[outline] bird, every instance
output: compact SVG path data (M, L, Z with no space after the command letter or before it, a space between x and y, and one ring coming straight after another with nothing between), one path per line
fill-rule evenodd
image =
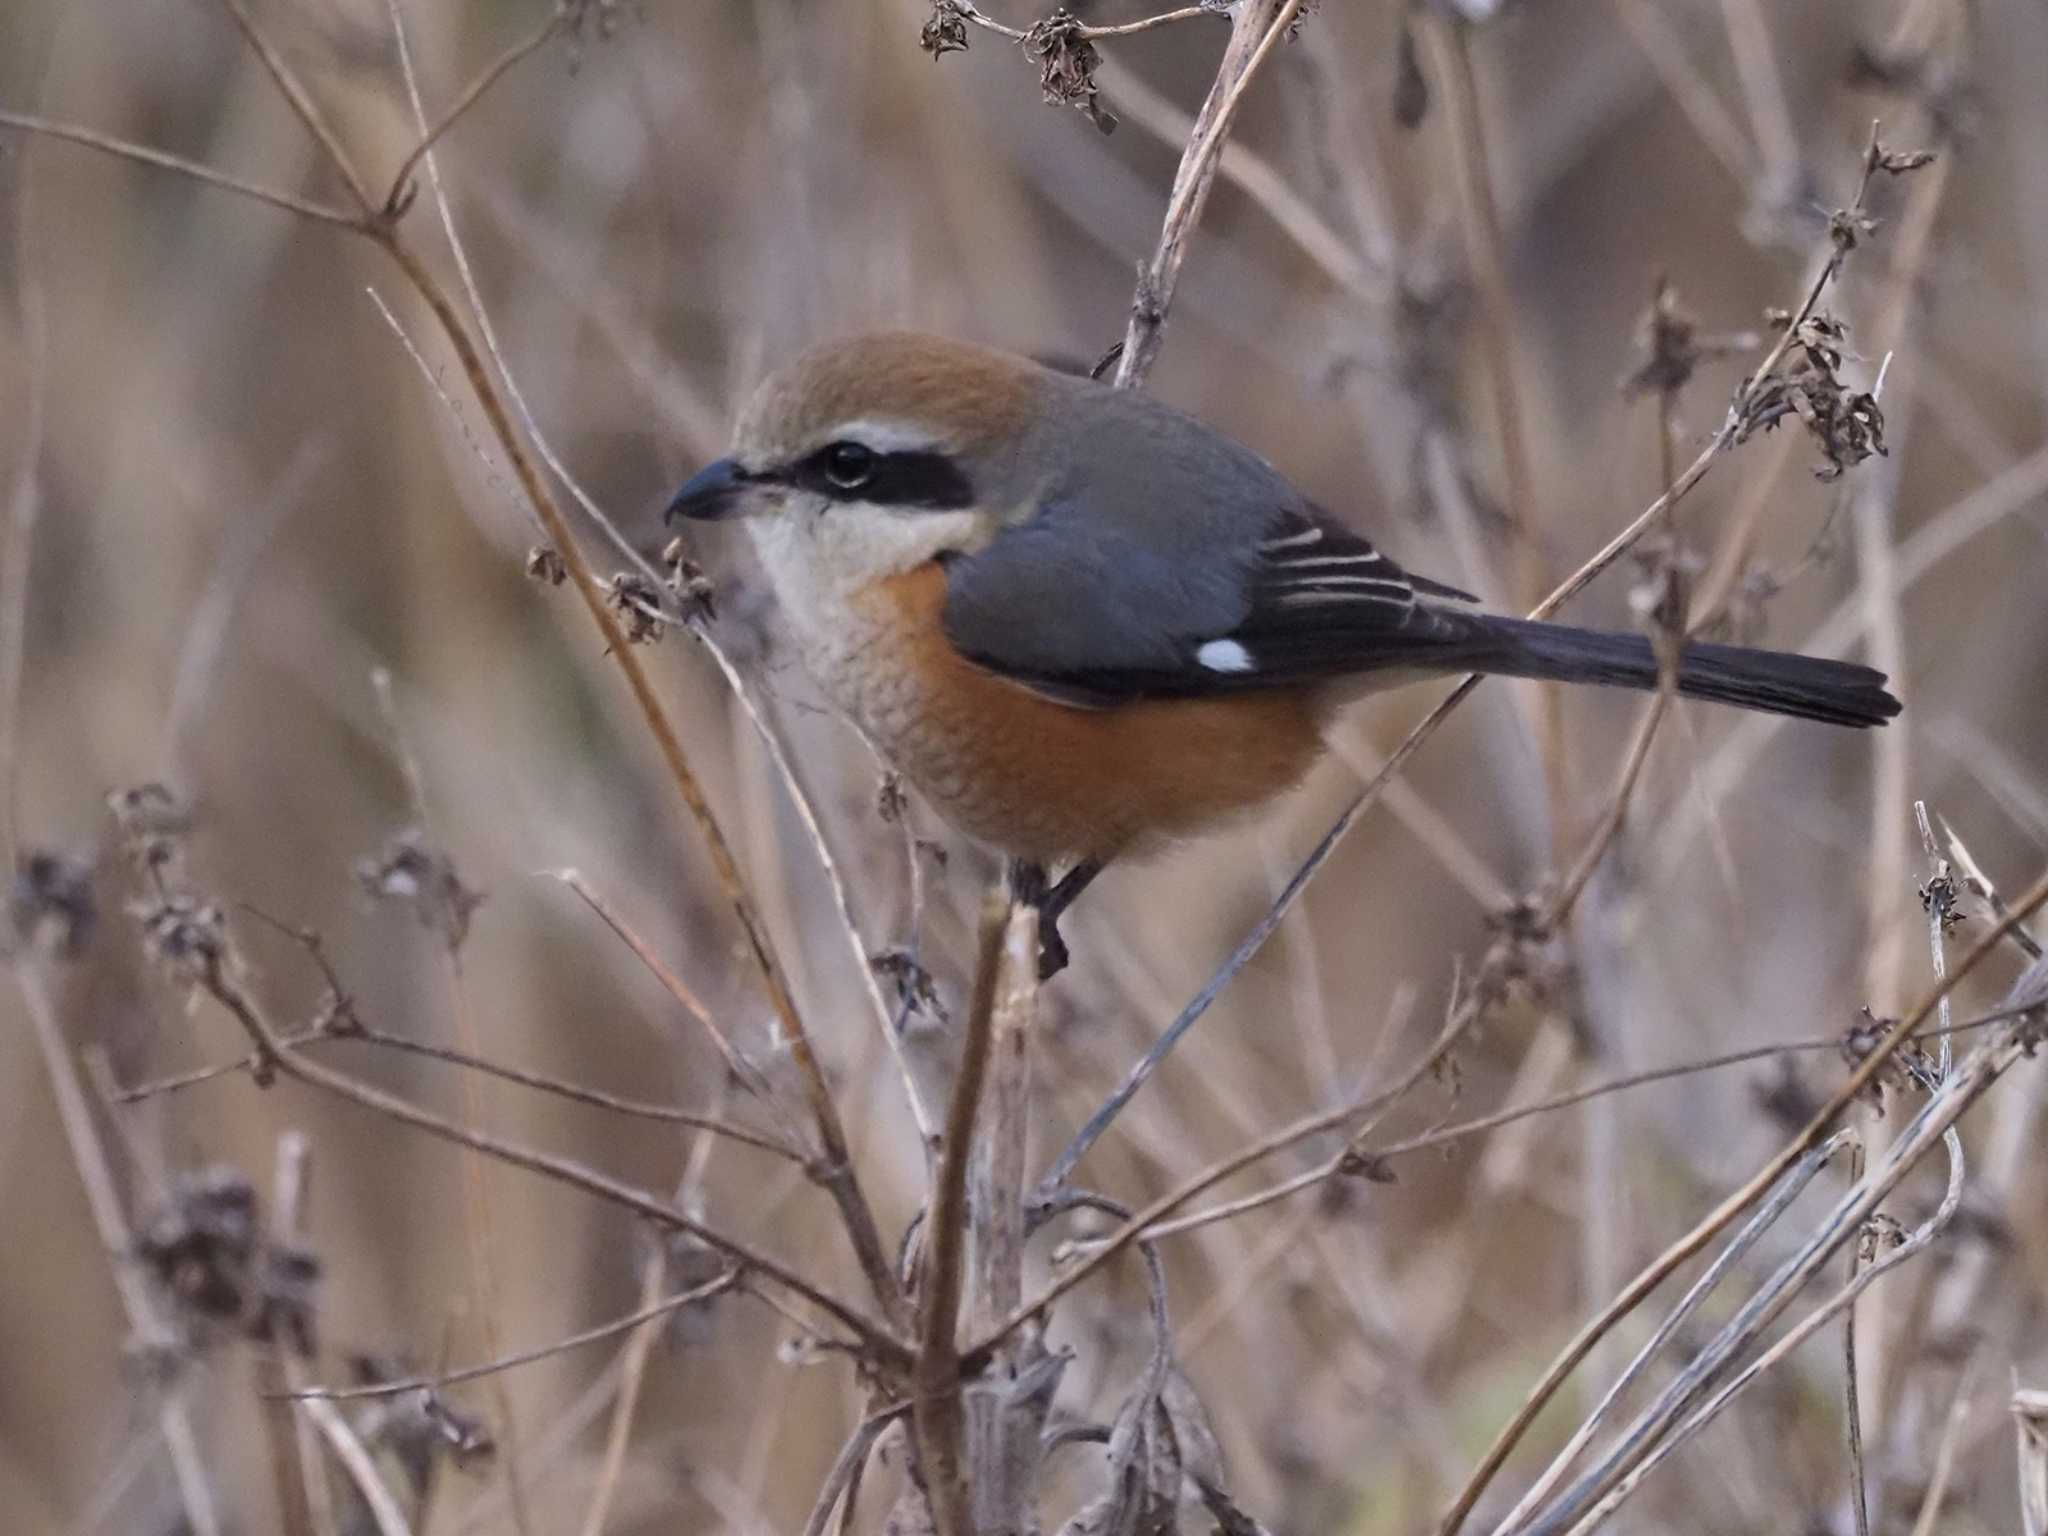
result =
M729 453L696 473L673 495L665 519L741 520L806 667L832 701L951 825L1008 858L1013 891L1039 909L1043 976L1068 963L1058 919L1105 866L1189 838L1253 810L1299 782L1319 758L1332 716L1360 695L1432 677L1475 673L1654 690L1660 679L1650 638L1489 613L1459 588L1405 569L1356 529L1326 512L1252 449L1158 399L966 341L895 330L823 342L764 378L739 412ZM1678 694L1851 728L1881 725L1900 711L1881 672L1853 663L1719 643L1686 643L1675 668Z

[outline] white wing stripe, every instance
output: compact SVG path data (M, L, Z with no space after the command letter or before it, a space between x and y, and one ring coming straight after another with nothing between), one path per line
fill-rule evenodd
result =
M1311 525L1305 529L1293 534L1263 541L1259 547L1268 551L1310 546L1318 543L1324 538L1324 529L1318 525Z
M1376 551L1369 551L1357 554L1298 557L1274 562L1276 566L1292 571L1321 567L1361 566L1385 564L1385 558Z

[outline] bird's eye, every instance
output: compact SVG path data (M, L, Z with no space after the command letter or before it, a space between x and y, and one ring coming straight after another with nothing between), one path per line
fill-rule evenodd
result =
M857 442L844 441L830 444L823 452L822 463L825 476L833 486L843 490L856 490L868 484L875 474L876 456L872 450Z

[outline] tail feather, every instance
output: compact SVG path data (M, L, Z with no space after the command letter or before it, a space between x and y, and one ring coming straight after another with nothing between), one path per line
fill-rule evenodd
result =
M1880 726L1898 714L1902 705L1886 690L1884 674L1855 663L1738 646L1700 643L1687 646L1682 653L1676 686L1680 694L1750 709L1850 727ZM1476 653L1470 664L1478 671L1530 678L1587 682L1645 690L1659 686L1658 662L1646 636L1593 630L1491 615L1471 615Z

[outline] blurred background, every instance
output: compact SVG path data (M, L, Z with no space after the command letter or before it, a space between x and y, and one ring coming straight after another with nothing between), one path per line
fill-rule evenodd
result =
M106 1095L243 1052L234 1022L145 960L109 794L156 781L191 807L175 879L225 907L247 983L282 1019L312 1020L324 983L303 949L235 904L316 929L366 1024L447 1044L465 1007L486 1056L597 1088L746 1117L704 1032L552 871L578 868L774 1078L773 1023L700 841L580 603L522 573L537 535L439 333L389 261L347 232L77 147L0 130L0 495L15 521L0 586L22 657L9 763L13 844L85 867L99 921L68 956L20 956L0 1006L0 1504L15 1532L182 1529L160 1407L183 1404L226 1530L278 1528L251 1347L223 1338L141 1358L85 1194L27 1000L63 1035L129 1225L144 1228L193 1170L231 1164L269 1201L281 1132L309 1137L320 1381L344 1381L355 1353L428 1370L542 1343L635 1310L652 1249L632 1219L513 1169L482 1170L492 1278L480 1292L463 1238L476 1207L462 1155L347 1104L236 1073L117 1107ZM1189 259L1152 389L1247 441L1407 564L1518 607L1565 576L1661 489L1657 401L1623 391L1660 276L1709 338L1752 334L1803 295L1870 136L1944 158L1871 190L1875 226L1822 306L1849 325L1844 378L1882 389L1888 451L1828 485L1797 423L1732 451L1681 509L1678 558L1735 578L1724 627L1775 646L1873 658L1908 706L1889 731L1843 734L1686 705L1659 735L1624 830L1565 932L1457 1061L1402 1102L1386 1137L1619 1073L1841 1030L1910 1006L1930 974L1913 800L1923 799L2009 895L2048 857L2048 93L2048 15L2035 0L1525 0L1468 35L1501 231L1506 330L1467 256L1448 52L1406 48L1399 0L1329 0L1259 79ZM507 366L561 461L644 551L663 545L657 509L722 438L750 383L804 342L886 323L940 330L1086 368L1116 339L1228 23L1207 16L1103 44L1097 83L1115 133L1041 96L1037 64L992 32L936 61L919 48L925 0L679 0L604 13L520 63L440 143L437 170ZM1829 1052L1691 1077L1532 1119L1165 1243L1174 1326L1245 1505L1276 1531L1423 1531L1571 1331L1776 1147L1843 1069ZM1135 1205L1258 1135L1402 1070L1498 937L1494 917L1580 849L1610 795L1638 704L1605 694L1562 697L1567 749L1540 750L1529 691L1489 684L1435 739L1085 1166L1088 1184ZM1967 1221L1860 1309L1864 1421L1878 1529L1909 1529L1958 1405L1945 1531L2016 1529L2012 1386L2048 1386L2041 1067L2024 1064L1971 1118ZM1348 799L1442 690L1422 687L1353 710L1329 764L1255 823L1105 877L1066 923L1078 959L1041 999L1034 1164L1051 1155L1242 936ZM795 1531L864 1399L845 1364L789 1348L796 1326L750 1296L727 1296L661 1329L607 1529ZM226 16L195 0L12 0L0 18L0 106L134 139L321 202L343 193ZM769 918L891 1242L924 1196L918 1137L812 843L755 731L701 645L675 628L642 651ZM723 644L785 734L871 952L915 949L936 989L903 1026L912 1063L943 1073L989 861L913 802L900 825L879 810L880 768L800 671L740 539L692 530ZM830 1205L787 1161L496 1083L463 1094L452 1068L347 1043L324 1057L430 1105L686 1198L847 1296L861 1283ZM1634 1529L1848 1532L1840 1331L1828 1329L1644 1486ZM440 1466L421 1530L512 1530L504 1468L520 1467L527 1530L575 1530L589 1503L623 1366L618 1338L450 1394L497 1439L497 1457ZM380 189L416 137L382 0L261 0L254 12ZM1127 1262L1061 1304L1065 1411L1106 1420L1146 1362L1143 1276ZM540 0L401 6L430 114L547 15ZM417 764L429 842L482 894L454 980L439 936L358 877L420 821L406 758ZM1713 354L1676 401L1680 465L1717 431L1756 348ZM1620 1363L1604 1349L1481 1507L1498 1516ZM1627 626L1643 569L1626 560L1573 604L1579 620ZM1100 1481L1097 1451L1055 1458L1046 1517L1062 1520ZM456 271L428 188L405 229L452 287ZM1493 380L1507 359L1527 472L1502 445ZM1240 1195L1331 1152L1313 1144L1223 1188ZM879 1529L901 1456L874 1472L857 1528ZM1965 1012L1990 1005L2012 975L2000 959L1962 990ZM1939 1195L1932 1171L1886 1207L1909 1224ZM1802 1204L1744 1271L1752 1284L1797 1236ZM1151 5L1105 0L1085 20L1128 21ZM600 572L624 562L582 521Z

